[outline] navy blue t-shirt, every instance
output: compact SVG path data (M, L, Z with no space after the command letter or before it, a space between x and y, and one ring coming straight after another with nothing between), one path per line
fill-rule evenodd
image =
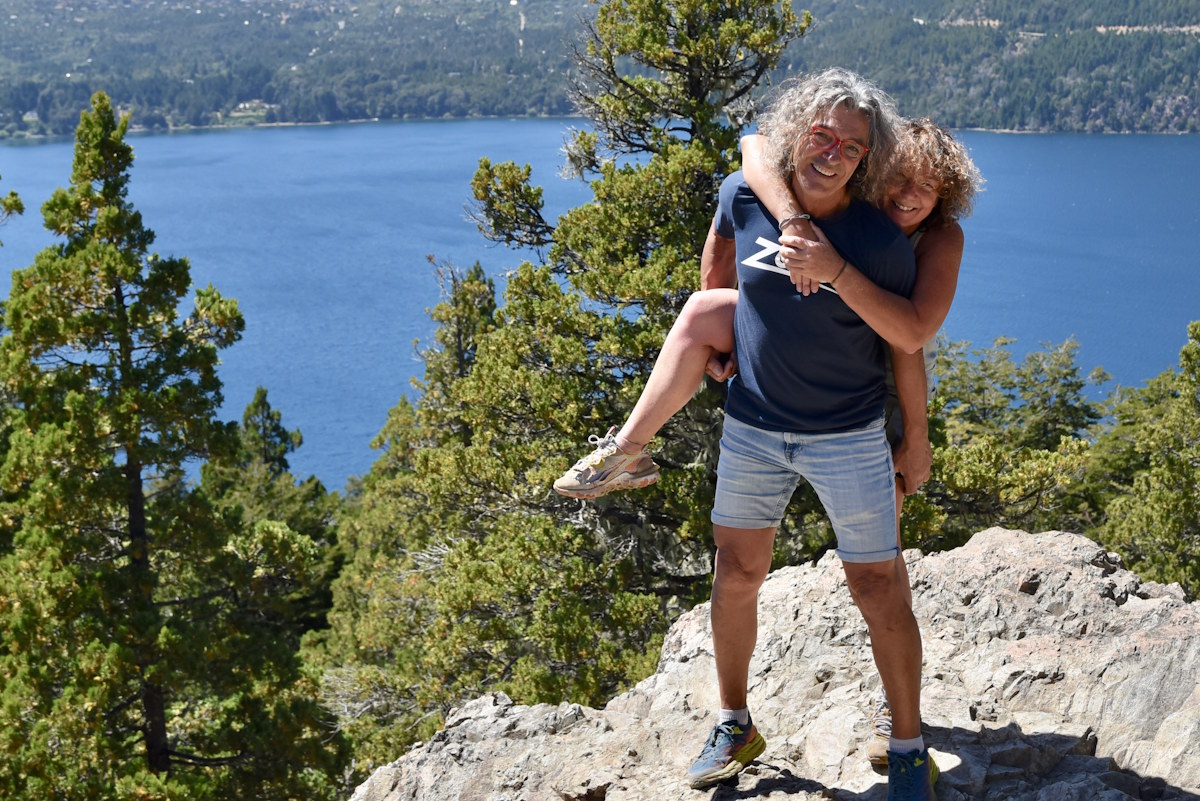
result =
M735 344L739 373L730 383L726 412L740 421L769 430L812 433L845 431L865 427L882 416L885 396L885 342L828 287L805 298L773 262L779 249L777 222L746 185L740 171L728 176L721 186L714 226L719 236L735 239L739 293L735 322ZM878 286L907 298L916 279L913 249L899 228L875 207L857 200L837 216L815 219L838 252Z

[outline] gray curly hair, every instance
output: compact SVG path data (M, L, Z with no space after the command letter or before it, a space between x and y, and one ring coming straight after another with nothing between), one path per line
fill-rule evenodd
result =
M782 85L759 120L758 130L766 139L764 156L767 165L786 181L790 181L794 172L796 147L811 134L811 129L821 115L839 105L861 113L868 119L870 129L867 154L860 162L847 186L851 195L877 205L882 198L887 169L896 141L896 132L900 119L893 100L873 83L851 71L840 68L831 68L818 73L798 76L789 80Z

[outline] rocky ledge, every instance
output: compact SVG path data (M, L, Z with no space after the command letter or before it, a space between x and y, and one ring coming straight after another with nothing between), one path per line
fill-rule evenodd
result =
M943 772L936 788L940 801L1017 799L1031 801L1124 801L1128 799L1200 799L1200 603L1187 604L1179 587L1143 582L1090 539L1067 533L989 529L954 551L930 555L906 552L924 644L923 701L924 736ZM657 672L600 710L574 704L517 706L501 693L482 697L454 711L436 737L378 771L357 789L351 801L650 801L769 798L885 800L887 777L873 772L863 755L870 695L878 685L864 624L849 597L838 558L830 554L814 565L778 570L761 591L759 643L751 666L750 699L755 721L767 740L767 752L736 779L704 792L689 790L684 775L713 724L717 700L707 603L680 618L667 636Z

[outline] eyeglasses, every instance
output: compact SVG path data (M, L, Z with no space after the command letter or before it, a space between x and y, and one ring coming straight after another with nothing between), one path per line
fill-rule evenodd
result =
M813 125L811 129L810 140L813 146L819 150L826 151L838 148L841 156L849 160L859 160L867 154L869 147L854 140L844 140L838 137L832 129L820 125Z

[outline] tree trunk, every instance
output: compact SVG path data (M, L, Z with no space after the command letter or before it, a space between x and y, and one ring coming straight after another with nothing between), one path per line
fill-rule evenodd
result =
M141 696L144 718L143 728L148 766L155 773L167 773L170 769L170 754L166 721L166 707L165 694L160 684L144 678L158 660L157 641L160 626L154 603L155 578L150 561L150 543L146 525L145 500L140 464L129 462L125 466L133 589L135 595L134 614L148 623L140 632L135 644L137 664L142 674Z

